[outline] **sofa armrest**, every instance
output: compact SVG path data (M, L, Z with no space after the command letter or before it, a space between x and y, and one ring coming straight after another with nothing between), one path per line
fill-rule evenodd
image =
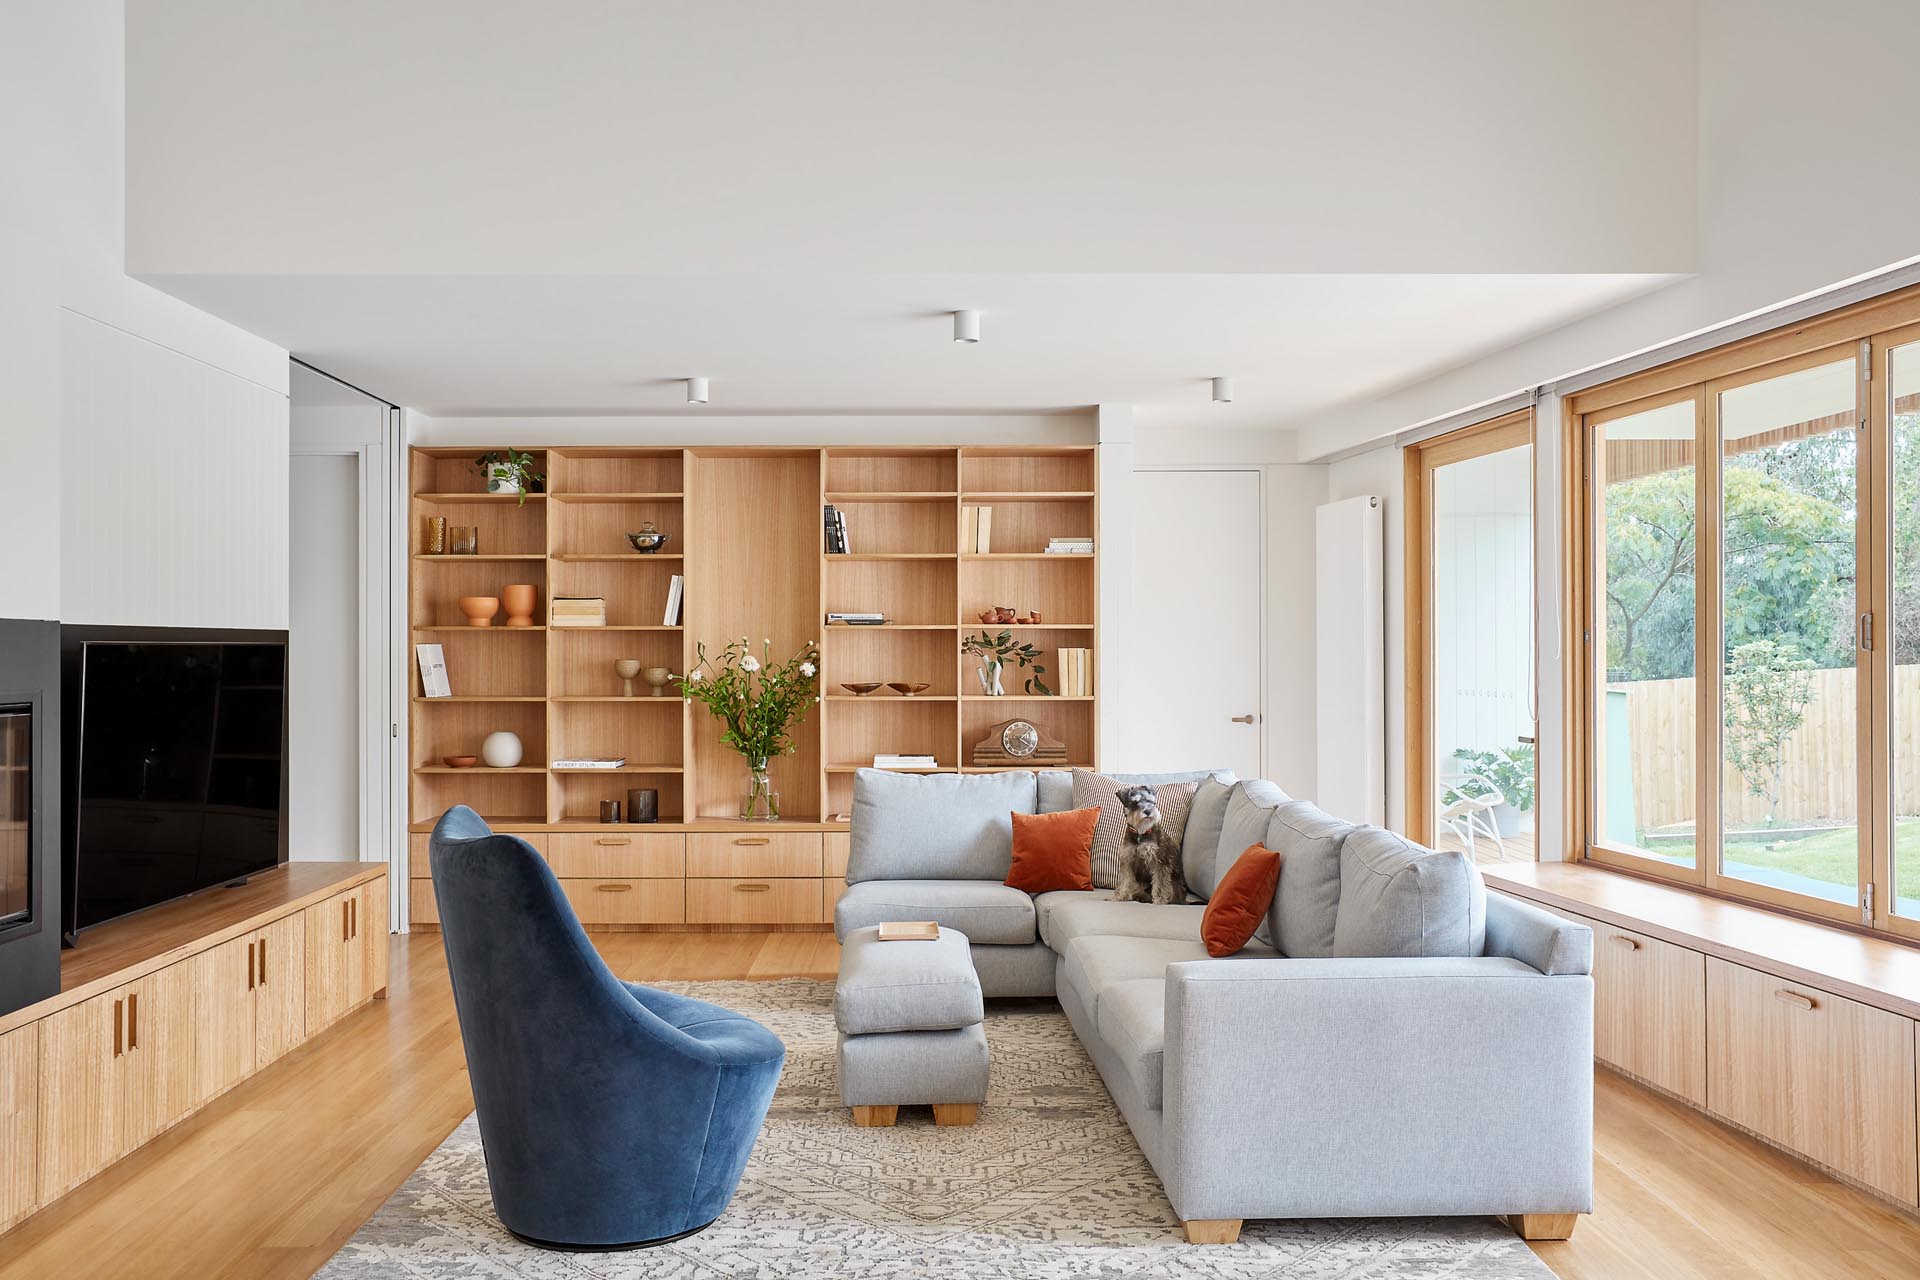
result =
M1176 963L1167 968L1163 1110L1155 1161L1176 1211L1186 1219L1587 1212L1591 1209L1592 983L1583 975L1548 976L1512 957L1446 959L1223 960Z
M1486 930L1485 955L1514 958L1549 976L1591 974L1593 954L1593 936L1591 928L1561 917L1527 902L1490 891L1486 899Z

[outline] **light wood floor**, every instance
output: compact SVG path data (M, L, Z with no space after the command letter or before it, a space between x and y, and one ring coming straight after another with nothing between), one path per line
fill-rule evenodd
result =
M306 1277L330 1256L472 1108L438 934L395 938L388 999L328 1031L0 1240L0 1280L52 1277ZM1566 1243L1535 1246L1559 1275L1577 1280L1692 1280L1696 1278L1857 1276L1909 1280L1920 1273L1920 1224L1745 1137L1603 1071L1595 1098L1597 1209ZM601 934L595 936L617 972L632 981L832 976L838 959L830 934Z

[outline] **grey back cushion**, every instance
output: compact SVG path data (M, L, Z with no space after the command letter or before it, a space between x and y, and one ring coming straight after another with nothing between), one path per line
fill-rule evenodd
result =
M1349 834L1341 853L1341 882L1333 954L1340 957L1476 957L1485 953L1486 897L1483 878L1467 853L1435 851L1377 827L1362 827Z
M975 775L932 774L920 775L863 769L855 775L847 883L874 880L915 879L990 880L1003 883L1011 865L1011 813L1034 814L1038 794L1033 773L1025 771Z
M1265 843L1268 821L1272 811L1290 799L1277 785L1262 779L1251 779L1235 783L1230 789L1222 814L1219 837L1216 842L1212 883L1216 887L1220 879L1250 844Z
M1267 924L1270 940L1282 954L1291 958L1327 958L1335 955L1337 917L1342 901L1342 847L1356 827L1305 802L1292 802L1273 811L1264 843L1282 857L1281 873Z
M1073 809L1072 782L1072 770L1042 770L1036 772L1038 813L1045 814L1067 811Z
M1231 771L1222 771L1200 781L1188 812L1182 847L1183 871L1191 893L1203 900L1210 899L1225 868L1218 864L1219 847L1229 799L1236 779Z

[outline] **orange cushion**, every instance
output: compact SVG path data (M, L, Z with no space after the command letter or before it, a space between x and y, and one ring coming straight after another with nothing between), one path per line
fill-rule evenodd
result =
M1282 855L1257 843L1248 847L1220 880L1203 914L1201 936L1210 956L1221 958L1233 955L1244 947L1269 913L1281 870Z
M1097 807L1046 814L1012 814L1012 865L1004 884L1032 894L1060 890L1093 890L1091 874L1091 844L1101 810Z

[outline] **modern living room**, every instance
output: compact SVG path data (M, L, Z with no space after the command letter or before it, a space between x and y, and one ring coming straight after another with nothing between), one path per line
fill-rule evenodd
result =
M19 0L0 8L0 438L19 475L0 520L0 1276L175 1277L1535 1277L1920 1276L1920 183L1908 157L1920 8L1893 0L1362 3L677 5L430 0Z

